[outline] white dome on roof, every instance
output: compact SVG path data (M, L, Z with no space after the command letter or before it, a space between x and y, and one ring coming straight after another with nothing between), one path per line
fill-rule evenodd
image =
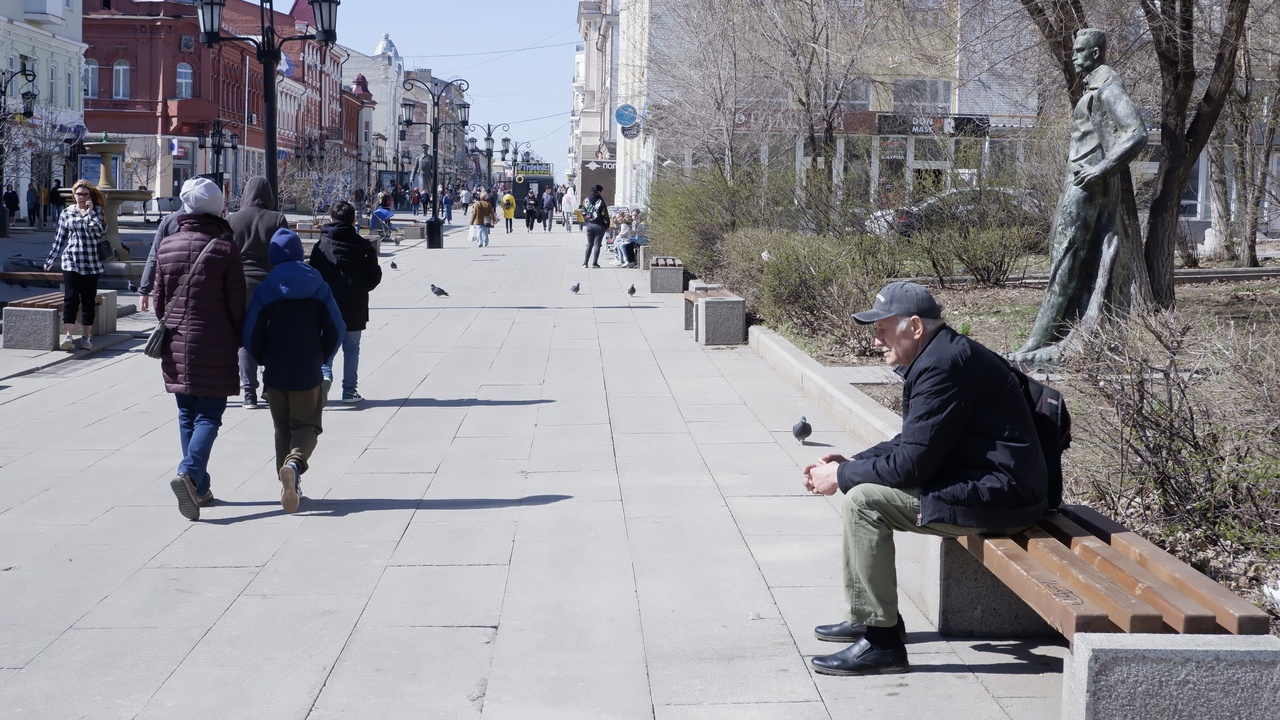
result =
M375 49L374 55L389 55L398 59L400 57L397 49L395 45L391 40L388 34L383 34L381 39Z

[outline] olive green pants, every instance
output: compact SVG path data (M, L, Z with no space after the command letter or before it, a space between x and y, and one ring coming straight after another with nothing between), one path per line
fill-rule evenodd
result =
M842 512L844 522L843 577L850 622L882 627L894 626L899 616L893 534L895 530L950 538L989 532L984 529L939 523L922 526L916 525L921 509L918 490L901 490L873 484L862 484L854 487L844 496Z
M308 469L308 461L317 444L318 436L322 431L322 414L325 402L322 386L303 391L283 391L267 387L266 392L274 427L277 472L286 462L295 462L302 473Z

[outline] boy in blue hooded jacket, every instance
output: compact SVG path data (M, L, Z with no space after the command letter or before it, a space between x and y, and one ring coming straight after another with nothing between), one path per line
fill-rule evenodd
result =
M322 385L321 366L332 362L345 333L345 325L330 288L318 272L305 263L302 242L297 234L285 227L276 231L271 240L267 257L274 267L254 293L244 325L243 343L257 364L265 368L263 378L275 431L276 464L281 485L281 505L286 512L296 512L301 501L300 477L305 471L322 429L321 417L325 401Z

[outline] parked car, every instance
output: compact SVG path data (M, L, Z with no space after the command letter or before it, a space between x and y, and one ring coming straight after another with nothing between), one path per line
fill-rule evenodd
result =
M908 238L923 229L933 227L1043 227L1046 233L1052 211L1026 191L1008 188L989 187L957 189L928 198L917 204L879 211L871 215L866 222L868 232L883 235L896 234Z

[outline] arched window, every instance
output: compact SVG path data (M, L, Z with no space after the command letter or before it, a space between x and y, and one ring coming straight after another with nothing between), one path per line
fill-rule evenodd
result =
M58 96L57 91L57 80L58 70L56 64L50 62L48 74L48 102L56 105Z
M187 99L193 97L193 71L190 65L184 62L177 65L176 74L176 95L178 99Z
M73 75L71 71L67 71L65 79L66 99L66 107L70 109L74 109L74 88Z
M83 73L83 96L86 98L97 98L99 94L98 82L99 70L99 65L95 60L86 59Z
M113 66L113 99L130 99L130 66L127 60L117 60Z

